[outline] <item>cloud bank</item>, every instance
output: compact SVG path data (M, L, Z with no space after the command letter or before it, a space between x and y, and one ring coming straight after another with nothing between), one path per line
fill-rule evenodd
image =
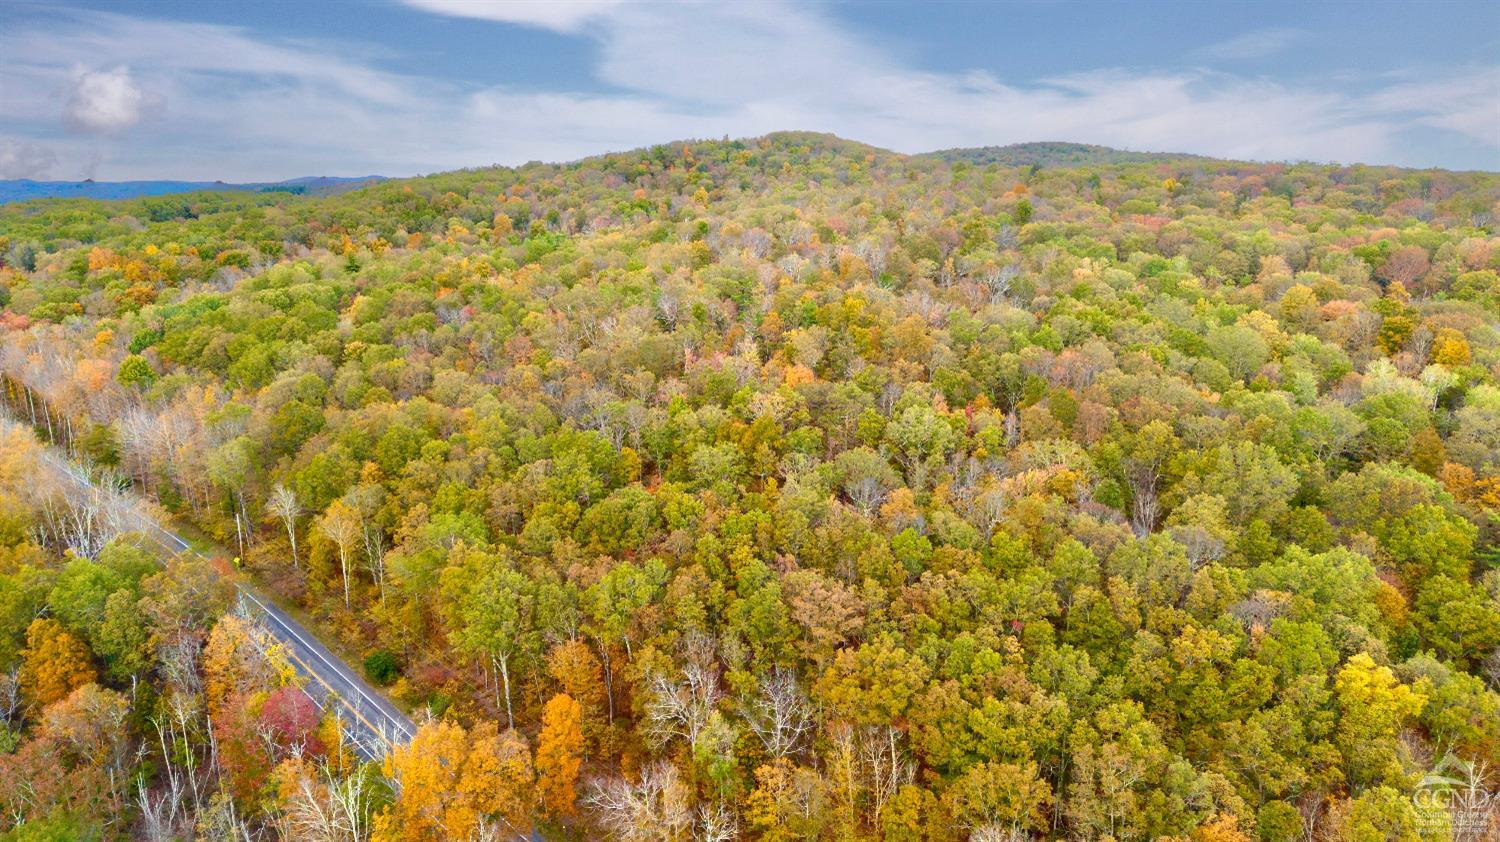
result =
M11 138L0 138L0 179L45 179L58 162L57 155L49 149L38 144Z
M150 96L137 85L128 68L122 66L111 70L95 72L85 71L78 75L63 111L63 124L76 132L92 134L116 134L139 124L147 113L160 107L160 99Z
M1201 59L1232 61L1254 59L1282 52L1305 38L1307 34L1295 28L1272 28L1253 31L1237 37L1194 50L1193 55Z
M58 176L78 172L105 149L101 177L257 180L313 174L405 174L536 159L562 160L681 138L755 135L786 128L825 131L905 152L1050 139L1241 158L1390 163L1420 166L1442 163L1411 132L1437 133L1486 161L1500 162L1500 65L1379 80L1359 86L1292 85L1205 69L1175 71L1110 69L1023 81L1003 80L985 72L935 73L906 65L816 10L777 3L628 5L602 0L548 4L499 0L407 0L417 10L456 17L469 26L523 25L590 39L597 45L596 90L557 93L392 73L348 44L271 39L234 27L74 11L56 23L17 27L0 62L0 81L33 165L53 155ZM1210 48L1223 58L1274 49L1296 35L1274 30Z
M409 6L438 14L538 27L564 33L575 32L588 20L621 5L624 0L403 0Z

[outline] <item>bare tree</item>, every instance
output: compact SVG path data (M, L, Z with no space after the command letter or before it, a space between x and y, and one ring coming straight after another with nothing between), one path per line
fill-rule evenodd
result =
M740 830L738 820L734 813L721 802L717 802L712 805L704 805L699 808L697 816L697 831L694 838L703 842L731 842L739 837Z
M872 476L868 476L849 480L845 484L845 491L861 512L868 516L882 503L886 496L886 491L879 479Z
M772 759L795 755L814 728L812 708L793 673L777 668L770 676L761 680L758 695L743 707L741 713Z
M153 793L147 789L145 776L138 780L137 804L140 812L140 837L148 842L173 842L184 837L181 832L186 830L188 814L183 780L173 773L169 761L166 776L167 784Z
M1019 443L1021 436L1021 426L1019 417L1013 407L1004 417L1004 429L1006 437L1006 442L1008 447L1014 447Z
M13 668L7 672L0 673L0 714L6 727L10 726L15 715L19 709L21 700L17 669Z
M1300 797L1297 804L1298 811L1301 817L1303 830L1301 836L1302 842L1313 842L1324 838L1325 820L1327 816L1330 800L1315 792L1307 792Z
M166 710L151 719L159 752L160 771L157 777L162 783L154 790L148 789L144 779L138 783L137 804L141 812L141 837L152 842L173 842L186 838L193 838L200 819L216 821L224 817L203 817L214 789L212 777L216 768L216 744L202 709L202 697L173 689L166 694ZM201 758L198 748L206 743L208 756ZM210 838L239 838L238 834L228 833Z
M723 695L719 685L719 671L712 641L704 635L694 635L684 645L686 661L681 681L673 681L661 673L654 674L650 681L652 698L646 705L646 728L658 744L664 745L676 736L684 739L695 749L703 731Z
M1019 268L1012 263L1001 267L987 269L980 277L981 284L990 293L990 303L999 303L1004 300L1011 287L1014 280L1020 273Z
M878 279L888 266L889 246L884 240L865 238L856 243L852 249L853 253L865 263L869 269L872 277Z
M1206 563L1220 560L1224 556L1226 549L1225 542L1208 530L1200 526L1174 526L1170 531L1171 537L1185 548L1192 569L1196 570Z
M298 778L297 786L286 802L280 819L283 826L283 838L324 842L365 842L370 838L372 819L371 778L357 770L347 778L340 778L324 765L317 775L304 775Z
M657 316L670 329L675 329L680 311L680 302L674 293L664 291L657 300Z
M345 495L345 501L358 513L367 569L377 586L382 603L386 593L386 571L385 566L386 534L374 517L383 503L384 491L378 484L369 483L356 486Z
M1160 515L1160 508L1158 496L1158 487L1160 476L1158 464L1133 463L1127 467L1127 475L1132 488L1131 527L1137 537L1144 537L1151 533Z
M201 653L201 641L193 635L173 634L160 641L156 647L157 670L165 684L173 691L175 696L193 698L202 692L202 677L198 664Z
M871 800L871 815L879 816L888 802L905 786L914 781L915 765L899 745L902 735L896 728L887 725L865 727L859 732L858 753L862 775L867 779Z
M1454 842L1479 842L1496 839L1495 832L1500 829L1500 804L1497 799L1487 764L1482 760L1464 764L1465 774L1461 784L1447 797L1447 805Z
M742 245L757 259L764 259L770 252L773 241L769 232L757 227L746 231L741 238Z
M977 495L970 509L972 517L983 530L987 542L992 538L995 528L1002 520L1009 504L1007 495L1000 488L990 488Z
M974 828L969 837L970 842L1028 842L1032 838L1030 833L1018 827L1008 827L995 823L991 823Z
M128 529L129 507L108 481L96 487L83 479L58 476L56 482L42 481L31 490L32 502L37 514L34 527L36 542L60 549L70 549L80 557L94 559L110 541ZM39 474L47 468L39 461L38 470ZM53 473L57 474L65 469L57 468Z
M288 535L293 557L294 568L300 569L296 536L296 521L302 513L302 507L294 492L279 482L273 487L266 504L267 510L282 521Z
M691 793L681 781L677 769L666 761L659 761L644 769L638 782L632 783L621 778L613 778L593 783L582 801L610 836L622 842L672 842L686 838L693 824L693 812L690 805Z

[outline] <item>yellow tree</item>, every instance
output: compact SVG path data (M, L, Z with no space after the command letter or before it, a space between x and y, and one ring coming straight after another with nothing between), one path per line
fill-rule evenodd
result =
M40 618L33 621L27 629L27 648L23 650L19 677L22 692L29 703L39 709L65 698L75 689L93 682L97 679L88 648L57 621L49 618Z
M1453 367L1467 365L1471 359L1471 350L1466 338L1462 332L1452 328L1440 328L1432 345L1432 358L1435 363L1449 367Z
M544 810L551 816L570 816L576 813L576 784L580 768L583 744L582 729L582 709L578 702L564 692L556 695L545 705L543 713L543 727L539 737L536 763L541 798Z
M20 424L0 424L0 488L6 489L7 493L16 494L24 497L26 491L35 487L35 479L39 474L38 465L41 449L37 439Z
M457 779L467 752L467 733L459 724L439 720L422 725L408 745L394 749L385 761L385 773L395 784L396 798L376 819L374 838L378 840L416 840L440 838L466 838L473 828L456 826L469 819L469 812L458 804Z
M1378 665L1368 654L1361 652L1351 657L1337 675L1335 681L1336 697L1342 713L1339 720L1336 744L1344 754L1351 783L1366 786L1401 779L1402 771L1398 748L1398 735L1408 722L1420 714L1428 700L1426 695L1399 681L1389 667Z
M989 825L1040 830L1053 800L1050 785L1038 777L1035 763L1027 762L1019 765L999 762L982 762L971 767L948 788L945 799L955 822L962 826L976 829Z
M1219 813L1211 820L1201 825L1192 832L1192 842L1249 842L1249 837L1239 829L1237 816L1229 813Z
M330 504L318 524L323 535L337 547L339 554L346 608L350 608L350 578L349 557L356 541L361 535L361 521L359 513L341 498Z
M782 757L756 768L754 774L756 786L745 799L745 816L753 837L768 842L790 842L797 839L819 837L827 823L828 794L826 781L816 771L793 764L788 758Z
M494 722L485 722L470 732L454 722L438 721L421 725L409 745L397 748L386 758L384 772L395 783L396 797L376 819L373 838L379 842L413 842L436 839L467 839L475 837L481 829L501 823L522 836L529 832L532 783L531 760L524 742L513 730L500 735Z
M597 735L597 728L604 715L605 695L602 665L598 659L583 641L574 639L558 644L549 652L547 660L547 672L560 686L562 691L578 703L582 711L582 728L586 745L590 745Z
M518 837L529 835L535 797L535 777L530 750L524 738L514 728L500 733L497 723L485 721L470 732L471 747L459 780L459 793L470 801L471 809L488 823L501 825Z
M257 633L246 620L232 614L223 616L214 626L203 651L202 664L205 697L210 715L216 719L224 717L230 700L236 697L271 689L278 681L271 663L262 653L262 646L253 638Z

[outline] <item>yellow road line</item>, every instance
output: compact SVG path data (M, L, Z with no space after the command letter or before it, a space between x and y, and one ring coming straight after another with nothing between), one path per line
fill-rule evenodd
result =
M291 646L283 644L282 648L290 659L300 666L305 674L313 679L342 704L355 719L361 723L389 749L392 744L385 731L369 722L347 699L306 662L294 653ZM170 553L191 552L200 558L209 559L183 539L131 505L127 512L139 523L144 523L148 528L169 538L176 544L181 544L181 548L164 544L158 538L153 542ZM70 463L57 459L49 452L44 451L44 460L53 468L60 471L77 485L92 490L96 487L87 477L80 475ZM241 586L232 573L229 579L237 592L247 596L259 606L268 619L285 625L248 589ZM352 686L357 694L365 695L359 686ZM297 636L295 631L288 627L288 632Z
M329 684L320 676L304 661L291 651L289 647L283 647L287 657L302 667L304 671L321 685L340 702L346 702L345 697ZM371 723L360 714L359 710L345 703L341 707L348 708L353 717L366 726L372 733L389 747L390 742L381 729Z

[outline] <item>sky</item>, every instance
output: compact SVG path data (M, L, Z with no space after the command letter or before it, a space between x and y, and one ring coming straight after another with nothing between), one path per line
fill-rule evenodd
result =
M678 140L754 136L780 130L823 131L905 153L1042 140L1059 140L1257 160L1302 160L1500 170L1500 2L1280 2L1017 0L1010 2L854 2L549 0L263 0L254 3L120 0L53 3L0 1L0 178L272 181L301 176L410 175L477 166L565 160Z

